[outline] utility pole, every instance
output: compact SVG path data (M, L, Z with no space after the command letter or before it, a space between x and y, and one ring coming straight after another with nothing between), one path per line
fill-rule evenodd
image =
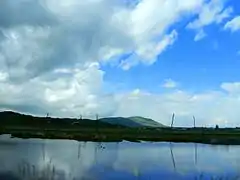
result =
M196 126L196 120L194 115L193 117L194 129Z
M175 114L173 112L172 116L171 129L173 126L174 121L175 117Z

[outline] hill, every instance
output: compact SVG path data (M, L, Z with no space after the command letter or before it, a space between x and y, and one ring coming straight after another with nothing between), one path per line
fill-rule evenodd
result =
M53 128L77 128L84 127L82 128L97 127L95 126L102 127L165 127L165 126L151 119L135 116L137 117L131 117L127 118L123 117L116 117L102 118L98 121L90 119L85 119L63 118L39 117L32 116L30 115L26 115L10 111L3 111L5 112L0 112L0 127L37 127L42 128L46 127Z
M142 126L153 127L168 127L164 125L153 120L149 118L139 117L140 116L136 116L134 117L130 117L128 118L135 122L142 125Z
M44 127L51 128L60 128L58 129L65 128L71 128L88 127L86 128L92 127L96 127L96 125L99 127L120 127L119 125L115 125L105 122L96 122L95 120L87 119L83 119L65 118L61 118L41 117L35 117L30 115L26 115L10 111L3 111L5 112L0 112L0 127L16 127L18 128L23 127L27 127L46 128Z
M137 116L133 117L129 117L127 118L121 117L117 117L105 118L101 118L100 121L110 123L110 124L121 125L129 127L166 127L166 126L151 119Z

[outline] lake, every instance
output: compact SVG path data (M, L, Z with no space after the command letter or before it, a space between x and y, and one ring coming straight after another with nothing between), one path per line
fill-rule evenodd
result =
M169 142L153 143L146 142L138 143L129 142L113 143L79 142L71 140L50 140L30 139L24 140L16 138L10 138L7 136L0 136L0 180L7 180L49 179L54 180L103 180L155 180L164 179L168 180L195 179L237 179L240 174L240 146L228 146L210 145L190 143L167 143Z

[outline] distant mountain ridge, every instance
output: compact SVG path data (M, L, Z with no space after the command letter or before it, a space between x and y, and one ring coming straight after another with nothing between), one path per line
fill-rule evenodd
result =
M51 124L54 125L59 125L63 126L67 125L76 124L83 126L95 126L95 120L87 119L82 119L82 120L74 118L62 118L40 117L35 117L31 115L26 115L11 111L2 111L4 112L0 112L0 125L28 125L33 124L39 126ZM135 127L166 127L166 126L151 119L138 116L133 116L135 117L112 117L100 118L99 120L100 126L116 126Z
M133 116L135 117L126 117L128 118L122 117L117 117L103 118L99 119L100 121L108 123L117 125L121 125L129 127L166 127L166 126L151 119L138 116Z
M131 118L131 120L143 125L143 126L156 127L168 127L166 126L161 123L155 121L155 120L148 118L146 118L138 116L132 116L134 117L129 117L130 120Z

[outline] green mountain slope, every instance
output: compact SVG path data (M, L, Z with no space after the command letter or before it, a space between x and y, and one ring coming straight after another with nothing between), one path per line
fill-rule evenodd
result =
M118 117L104 118L100 119L100 121L110 123L110 124L121 125L129 127L165 127L164 125L153 120L148 118L141 117L135 116L137 117L122 118L124 117Z
M124 117L112 117L102 118L98 120L101 121L97 123L96 120L86 119L78 120L80 119L62 118L40 117L35 117L30 115L26 115L14 112L8 111L4 111L6 112L0 112L0 127L27 127L25 126L34 127L50 127L67 128L72 127L70 128L77 127L95 127L96 125L100 127L119 127L123 126L128 127L165 127L165 126L151 119L142 117L137 117L139 116L126 118Z
M127 118L143 126L154 127L166 127L166 126L151 119L137 116L133 116L135 117L131 117Z

